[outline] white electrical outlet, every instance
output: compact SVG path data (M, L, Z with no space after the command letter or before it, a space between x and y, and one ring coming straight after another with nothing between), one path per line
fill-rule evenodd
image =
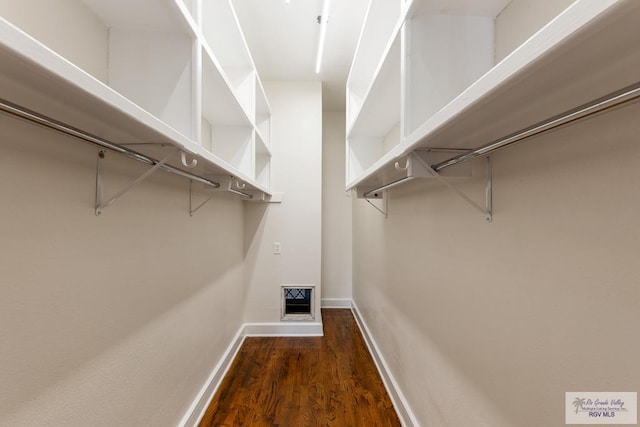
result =
M279 242L274 242L273 247L273 253L276 254L281 254L281 243Z

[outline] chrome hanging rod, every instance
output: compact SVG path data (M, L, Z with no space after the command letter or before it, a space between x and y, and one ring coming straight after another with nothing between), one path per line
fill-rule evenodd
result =
M238 190L232 189L234 188L229 188L228 191L230 192L246 198L251 199L253 198L253 195L248 193L243 192Z
M496 140L480 147L431 166L434 171L439 172L444 169L465 162L470 161L478 157L486 156L491 153L547 131L558 128L588 117L593 116L604 111L613 109L636 100L640 97L640 82L638 82L600 98L558 115L507 136ZM362 195L366 198L381 191L387 190L402 183L412 180L414 177L408 176L368 191Z
M120 146L100 137L96 136L64 123L20 106L0 98L0 111L4 112L12 116L76 138L91 144L114 151L134 160L150 165L156 165L160 162L154 159L136 152L128 148ZM162 164L160 168L171 173L208 185L218 188L220 187L220 183L198 176L166 164ZM249 195L242 193L243 196L248 197Z
M631 102L640 98L640 82L639 82L595 100L536 124L515 133L489 143L464 154L459 155L447 160L431 166L437 172L454 165L472 160L478 157L485 156L495 151L509 146L545 132L554 129L567 125L584 118L592 116L604 111L612 109Z
M363 198L367 198L373 195L378 198L378 193L392 188L403 183L404 183L412 180L416 178L412 176L407 176L397 180L374 189L363 193Z

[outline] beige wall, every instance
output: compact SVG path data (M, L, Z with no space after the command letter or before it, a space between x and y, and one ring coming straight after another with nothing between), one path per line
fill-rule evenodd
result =
M364 201L354 199L354 299L419 423L431 426L564 426L565 391L636 391L640 382L640 343L635 338L640 320L640 266L636 259L640 250L638 162L640 155L638 143L640 106L636 104L537 138L493 155L494 221L486 224L483 216L436 182L421 180L390 190L389 216L387 220ZM474 179L460 186L479 201L483 198L483 162L474 162Z
M281 313L280 294L281 285L316 285L316 320L320 321L321 267L322 188L322 103L320 82L266 82L264 86L272 111L272 191L284 192L284 201L280 204L247 204L245 219L246 280L248 291L245 318L246 322L279 322ZM273 254L273 242L281 243L281 255Z
M106 82L108 78L107 66L108 54L108 29L91 10L78 0L0 0L0 16L27 33L101 81Z
M345 112L323 112L323 142L322 157L323 161L322 210L322 298L328 304L336 304L335 299L351 299L352 293L351 285L352 279L352 222L350 193L345 193L344 187L345 179Z
M576 0L513 0L509 4L498 16L495 21L496 28L495 33L495 61L499 62L544 26L548 22L573 3Z
M638 164L640 149L637 144L639 105L635 105L533 140L494 156L494 221L486 224L482 215L436 183L423 180L392 191L387 220L362 200L354 200L354 298L419 421L424 425L525 426L564 426L564 392L569 391L636 391L640 382L640 343L635 338L640 320L640 265L636 259L640 249ZM481 201L482 197L482 163L476 164L476 179L462 187Z
M153 425L175 425L181 420L244 321L263 322L280 321L280 284L316 284L317 292L316 310L319 314L321 286L321 196L322 140L321 83L315 82L265 84L273 111L273 190L286 193L283 205L245 204L235 195L219 194L192 217L188 217L189 181L160 171L107 209L101 218L94 215L96 149L72 139L0 115L0 193L6 201L0 204L0 241L4 246L0 262L0 360L2 364L0 387L0 425ZM106 80L107 31L79 1L0 2L0 16L6 17L97 77ZM111 195L145 170L144 166L109 153L106 168L106 194ZM91 33L56 19L60 12L81 26L88 25ZM274 257L272 243L281 241L283 254ZM201 201L207 196L200 191L196 196Z
M2 252L0 259L0 359L3 365L0 386L0 426L49 425L177 425L241 325L245 290L243 283L243 203L235 197L221 193L190 218L188 213L189 181L160 171L96 217L93 208L94 200L96 148L0 114L0 237ZM145 166L109 153L106 162L106 194L112 194L144 170Z
M280 318L280 284L316 284L321 293L321 180L322 138L321 87L319 83L270 83L265 85L273 108L274 189L286 192L284 204L246 204L233 195L219 194L192 217L188 213L189 181L160 171L96 217L94 213L96 148L0 114L0 192L6 201L0 205L0 241L4 244L0 263L0 359L3 365L0 386L0 425L176 425L184 415L243 322L277 322ZM106 194L111 195L145 170L145 166L109 153L106 162ZM272 255L272 242L282 243L282 255ZM200 192L195 196L201 200L207 196Z

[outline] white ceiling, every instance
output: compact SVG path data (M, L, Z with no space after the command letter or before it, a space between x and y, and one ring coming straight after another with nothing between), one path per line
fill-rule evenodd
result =
M345 111L345 84L368 4L370 0L332 0L330 10L321 73L315 74L315 66L320 30L317 18L322 12L323 0L290 0L288 4L283 0L232 0L248 45L259 73L262 80L315 81L321 80L323 84L323 111Z

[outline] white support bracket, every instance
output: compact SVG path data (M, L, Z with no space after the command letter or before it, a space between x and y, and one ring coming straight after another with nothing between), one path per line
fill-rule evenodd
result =
M189 193L189 210L190 216L194 216L192 215L201 208L208 202L212 199L215 194L215 192L213 192L202 202L195 207L194 207L193 203L194 199L193 190L193 180L190 180ZM211 189L215 189L215 187L211 187ZM222 182L221 185L222 187Z
M388 212L388 207L387 190L407 182L420 178L434 178L469 204L483 214L488 222L492 222L492 170L491 159L487 157L485 188L485 207L482 206L467 195L456 186L435 170L429 163L428 159L431 154L428 150L416 150L407 157L403 166L399 161L395 163L394 167L395 171L401 173L401 177L384 185L377 187L357 188L357 197L365 200L387 218ZM461 169L456 171L452 176L459 177L471 177L471 169L469 164L468 169ZM372 202L373 199L382 199L383 204L382 208Z
M370 187L358 187L355 188L356 194L358 199L363 199L385 217L385 220L388 216L388 197L387 193L384 188L381 190L373 189ZM374 200L378 200L381 202L380 205L371 201Z
M379 212L386 218L388 217L388 197L387 193L384 188L381 190L374 190L370 187L356 187L357 199L363 199L374 208ZM371 201L374 200L381 200L381 206Z
M219 183L219 187L210 187L205 185L206 190L213 192L202 202L194 207L194 192L191 183L190 190L190 214L191 216L204 205L214 196L216 192L229 192L242 197L244 201L249 202L282 203L284 197L283 193L274 193L270 195L258 189L250 189L249 185L237 177L229 175L208 175L207 178Z
M388 195L386 191L379 197L373 198L376 199L381 199L382 201L382 207L377 206L376 204L371 201L369 197L364 197L367 203L368 203L373 207L385 217L385 219L388 218Z
M211 175L207 176L220 184L220 186L216 188L213 188L213 191L231 192L242 197L246 200L253 200L256 196L256 192L249 190L245 190L246 184L236 177L229 175Z
M244 188L246 184L242 183L236 178L230 175L211 175L207 177L219 183L219 187L209 186L205 185L205 189L211 193L206 199L194 207L194 200L193 181L190 182L189 197L189 201L190 207L189 211L191 216L208 202L219 192L231 192L242 196L246 198L250 198L253 196L238 189Z
M95 213L98 217L102 214L103 210L112 204L118 199L146 179L162 167L179 149L177 148L169 153L161 160L153 164L152 167L140 176L132 181L105 202L103 199L103 161L106 155L106 150L100 150L98 154L96 173L96 186L95 209Z
M278 204L283 203L284 199L284 192L274 192L270 195L261 191L254 191L248 190L247 192L254 196L250 199L244 201L249 202L253 202L273 204Z
M418 162L435 178L442 184L460 197L470 205L483 214L488 223L492 221L492 166L491 159L488 155L486 159L485 196L485 206L483 207L467 195L465 193L452 183L448 181L436 171L420 156L415 156Z
M423 160L417 153L413 152L407 157L404 165L400 165L398 160L394 165L395 173L399 173L401 177L391 182L380 187L374 188L369 187L365 188L357 187L357 197L365 199L367 202L387 218L388 216L388 195L386 190L390 189L396 186L413 180L417 178L426 178L431 177L431 171L423 167L423 162L418 162L417 159ZM382 200L382 205L381 207L371 201L375 199Z

